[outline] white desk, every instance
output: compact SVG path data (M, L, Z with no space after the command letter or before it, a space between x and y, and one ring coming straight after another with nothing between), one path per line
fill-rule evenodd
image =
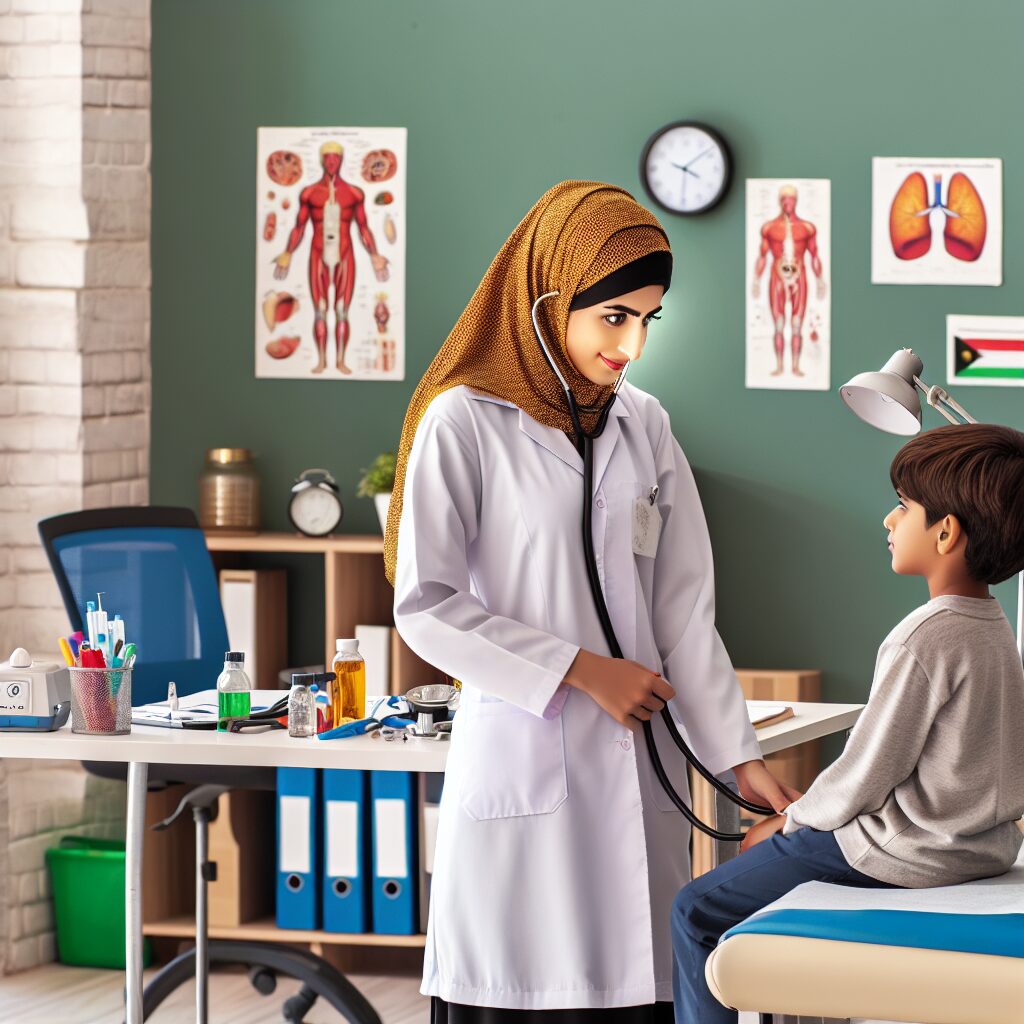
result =
M0 757L126 762L128 766L126 845L126 1024L142 1024L142 859L148 766L152 763L360 769L417 772L443 772L448 743L425 739L388 742L367 736L335 741L289 738L285 731L233 734L134 725L131 735L105 737L72 734L69 726L55 733L0 733ZM852 727L859 715L862 705L794 704L795 717L757 731L763 753L770 753ZM182 699L181 707L210 700L209 692ZM266 693L258 692L255 703L265 703Z
M757 729L756 734L763 754L770 754L839 732L852 729L865 705L860 704L802 703L775 700L770 701L747 701L749 707L756 708L761 705L775 705L784 704L794 709L794 716L779 723Z

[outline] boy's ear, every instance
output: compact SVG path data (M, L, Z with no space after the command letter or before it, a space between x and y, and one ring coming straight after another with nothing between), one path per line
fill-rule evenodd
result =
M956 549L961 540L965 536L958 518L954 515L946 515L938 524L938 530L936 542L936 550L941 555L949 554Z

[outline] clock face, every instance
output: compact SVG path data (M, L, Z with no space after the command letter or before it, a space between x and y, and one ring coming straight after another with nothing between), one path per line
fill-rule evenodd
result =
M302 532L312 536L323 536L332 532L341 521L343 510L340 500L333 492L316 486L310 486L294 494L289 505L289 515L294 526Z
M683 215L691 215L706 212L719 203L727 191L731 176L731 162L728 149L723 139L707 126L685 121L662 128L647 142L641 159L640 176L645 188L656 203L668 211Z

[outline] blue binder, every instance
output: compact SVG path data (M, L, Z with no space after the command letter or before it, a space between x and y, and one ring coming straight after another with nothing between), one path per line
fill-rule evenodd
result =
M323 927L327 932L360 933L368 931L370 886L367 876L369 853L368 803L366 773L358 770L328 770L323 770Z
M278 927L286 929L319 929L321 903L319 880L320 863L320 772L315 769L277 768L277 859L276 922Z
M403 935L417 933L419 907L416 892L417 868L416 860L417 840L417 788L414 773L375 771L370 773L373 843L373 873L372 916L374 933Z

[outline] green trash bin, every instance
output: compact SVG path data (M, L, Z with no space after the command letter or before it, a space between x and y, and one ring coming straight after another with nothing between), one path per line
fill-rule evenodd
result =
M50 872L59 960L68 965L125 969L125 845L123 841L67 836L62 839L59 847L46 850L45 858ZM147 967L151 960L151 943L145 939L142 959Z

